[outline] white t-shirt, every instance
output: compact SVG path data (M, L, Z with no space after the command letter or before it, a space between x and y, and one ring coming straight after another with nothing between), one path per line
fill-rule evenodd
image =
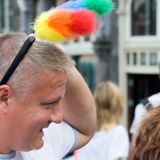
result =
M127 158L128 157L129 147L129 141L128 134L125 128L121 125L118 125L112 129L108 131L100 131L95 133L95 134L88 144L83 147L77 151L77 159L80 160L112 160L116 158L121 157Z
M130 131L131 134L136 134L141 122L142 122L142 121L146 116L148 113L148 111L146 107L141 103L140 103L136 106L135 110L135 114L134 119L131 126ZM155 94L149 97L148 100L149 102L152 106L154 108L158 107L160 104L160 93L156 93L158 94Z
M0 160L62 160L62 159L69 151L73 149L77 142L77 138L76 131L67 124L64 122L60 124L56 124L52 123L47 129L44 129L44 145L41 149L28 152L17 152L15 156L14 153L6 155L0 155Z

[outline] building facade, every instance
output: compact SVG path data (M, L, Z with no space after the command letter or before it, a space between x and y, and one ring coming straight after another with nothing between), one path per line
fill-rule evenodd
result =
M160 69L160 19L157 17L160 13L160 0L120 0L119 3L119 8L117 12L118 16L119 40L119 83L125 94L127 99L128 109L124 122L128 122L128 127L130 127L131 122L133 118L135 106L139 101L141 99L160 91L159 75Z

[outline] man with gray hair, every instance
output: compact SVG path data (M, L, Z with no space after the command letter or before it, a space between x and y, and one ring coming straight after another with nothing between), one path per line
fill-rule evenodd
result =
M34 36L32 35L28 37L19 33L7 33L0 36L0 118L0 160L60 160L69 152L82 146L88 142L94 133L96 126L96 118L95 105L91 93L82 77L73 65L72 61L60 47L54 44L44 41L36 40Z

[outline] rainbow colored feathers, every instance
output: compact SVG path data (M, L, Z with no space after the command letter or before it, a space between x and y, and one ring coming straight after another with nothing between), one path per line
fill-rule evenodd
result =
M53 9L46 12L43 12L36 20L34 24L34 28L35 34L38 38L49 41L56 42L67 40L74 38L77 38L81 36L87 36L91 34L96 30L98 23L98 16L108 13L115 7L113 3L109 0L73 0L65 3Z

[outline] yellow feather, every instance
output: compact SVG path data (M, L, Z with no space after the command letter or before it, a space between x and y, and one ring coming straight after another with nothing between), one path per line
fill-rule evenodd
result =
M62 35L55 30L55 29L48 26L47 23L49 15L50 12L45 12L43 13L37 18L33 27L34 28L36 37L38 37L38 38L54 42L64 41L65 39Z

